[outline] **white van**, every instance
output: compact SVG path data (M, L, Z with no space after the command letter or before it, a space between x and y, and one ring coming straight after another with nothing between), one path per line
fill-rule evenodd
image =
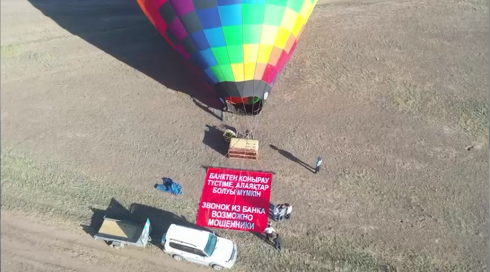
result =
M178 261L184 260L209 266L216 270L222 270L225 268L231 268L235 264L237 257L237 245L228 239L221 238L210 232L171 224L166 234L163 235L161 242L164 248L164 252L168 254Z

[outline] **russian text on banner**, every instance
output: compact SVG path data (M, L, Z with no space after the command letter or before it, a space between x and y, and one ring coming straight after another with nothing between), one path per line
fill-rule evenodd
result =
M198 215L196 224L200 226L246 231L261 232L267 227L269 208L272 177L272 172L265 172L219 168L208 168L198 211Z

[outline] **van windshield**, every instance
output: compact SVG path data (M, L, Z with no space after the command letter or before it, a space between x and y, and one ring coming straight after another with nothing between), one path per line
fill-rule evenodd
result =
M212 255L215 249L217 241L217 237L214 235L210 233L209 236L208 241L206 245L204 250L207 255L210 256Z

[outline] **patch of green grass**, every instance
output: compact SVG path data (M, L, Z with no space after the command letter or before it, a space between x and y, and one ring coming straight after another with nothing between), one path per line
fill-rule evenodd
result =
M93 180L83 174L63 169L53 163L37 164L21 153L3 148L1 157L2 210L20 211L29 214L35 214L39 217L67 220L75 225L88 222L92 215L90 207L106 209L112 197L126 207L133 203L150 206L184 216L189 219L195 218L197 201L183 197L175 197L158 192L152 193L144 188L140 190L100 180ZM240 254L237 269L241 271L354 271L396 271L395 267L405 268L412 271L432 271L442 265L434 265L431 259L420 254L409 254L399 250L394 251L376 246L375 242L364 236L339 235L325 230L310 230L308 235L298 235L293 232L283 232L284 251L280 253L250 233L220 230L220 233L237 242ZM356 193L355 186L362 190L366 189L364 183L372 176L363 171L346 171L338 176ZM400 253L404 257L396 258ZM391 270L383 269L390 266ZM352 181L358 179L363 182Z
M189 208L196 207L193 201L182 198L167 197L163 196L156 198L130 188L100 181L94 181L81 174L62 170L50 162L41 167L25 156L12 150L3 149L1 158L2 209L23 212L49 218L59 218L78 223L87 222L92 215L89 206L105 209L113 197L125 207L134 202L171 211L176 209L176 203ZM350 247L342 242L333 242L313 236L302 238L285 236L285 241L286 250L280 254L251 234L240 232L222 232L226 235L238 243L240 250L240 257L242 261L237 264L238 268L248 271L272 271L277 269L287 271L342 271L377 271L377 262L367 253L350 251ZM195 209L180 208L188 219L195 217Z
M1 46L0 55L2 60L3 59L10 58L19 55L19 49L17 46L13 45L9 45L5 46Z
M418 112L422 110L424 105L424 101L422 98L422 93L418 89L413 86L406 86L406 88L397 90L394 96L394 101L398 107L399 110L405 112Z
M92 215L90 207L105 209L113 197L119 202L126 207L133 202L167 210L176 210L176 202L187 218L193 218L195 214L195 204L192 200L163 196L156 198L143 192L138 192L134 189L114 184L91 180L86 176L58 168L55 164L49 163L39 166L23 154L14 151L3 149L1 156L1 163L2 209L24 212L47 218L62 218L69 221L79 223L88 221ZM239 244L241 261L236 265L245 271L272 271L276 270L293 271L359 271L377 271L377 261L368 253L354 250L344 239L322 238L317 236L299 237L289 237L285 232L285 251L280 254L254 236L248 233L222 231L229 237Z
M483 142L488 143L489 133L489 106L487 101L471 101L462 104L459 110L459 126L471 134L477 135L479 138L479 142Z
M448 226L456 231L463 233L467 235L473 235L477 229L477 223L480 221L477 216L470 211L464 209L459 206L453 205L455 206L450 206L444 207L443 214L443 218L445 222L446 222Z
M357 271L361 272L380 271L381 264L385 263L384 260L375 257L368 249L368 245L370 242L366 240L360 241L355 241L352 239L331 235L322 234L319 231L318 234L314 236L300 237L289 239L294 246L295 250L300 249L299 251L310 252L310 256L307 255L305 259L314 260L321 264L326 271Z
M487 100L481 101L462 101L452 98L445 94L432 89L421 88L412 84L407 85L396 88L390 96L391 103L397 110L408 113L414 114L437 124L457 130L463 131L472 137L478 142L483 145L488 145L489 129L488 125L489 121L489 103Z
M371 178L367 170L363 169L356 170L354 169L349 170L343 169L341 172L336 175L336 179L338 184L344 187L350 188L351 187L356 187L360 186L364 184L371 179Z
M21 46L17 45L10 45L6 46L2 46L0 56L2 60L10 60L14 59L16 60L20 59L32 62L39 62L47 64L46 62L55 58L55 56L47 52L41 51L32 51L24 50Z
M40 215L57 215L73 221L87 220L92 216L90 207L106 209L112 197L127 207L134 202L141 204L158 207L174 208L175 202L192 208L191 200L181 199L175 201L171 198L159 197L155 195L143 197L144 193L138 194L136 189L98 180L93 180L82 174L63 170L52 163L47 163L40 167L24 155L14 151L2 149L1 162L2 209L25 211L33 212ZM184 209L184 213L190 211Z
M370 241L368 236L356 240L343 238L342 244L337 242L339 237L333 242L317 244L323 246L318 248L317 251L325 250L324 254L329 255L335 249L334 260L345 267L355 264L350 272L360 267L362 271L384 271L378 264L385 263L393 272L395 268L401 271L479 271L482 266L477 258L470 257L457 253L450 258L442 257L453 252L418 252L410 250L387 248L379 248L375 241ZM376 182L378 178L373 172L363 169L354 169L348 170L344 169L336 175L335 182L338 186L337 190L362 208L363 213L371 214L379 212L381 207L390 207L399 214L406 216L417 212L406 208L407 203L411 206L418 206L418 202L406 196L403 191L393 190L393 187L385 187ZM467 237L471 237L478 229L479 218L469 210L453 204L441 204L440 208L443 212L444 216L440 222L441 235ZM309 241L306 245L316 245L315 241ZM452 233L446 232L445 227L452 229ZM425 214L419 212L421 216ZM391 218L396 217L391 214ZM332 244L336 246L328 247Z
M363 271L361 272L380 271L381 264L385 263L380 259L375 257L369 250L365 250L365 243L360 244L356 241L335 235L326 235L323 229L311 234L302 236L283 233L283 251L280 253L272 249L271 246L264 243L251 246L241 250L240 257L251 261L239 264L247 271L355 271ZM241 239L235 239L240 245L245 242Z

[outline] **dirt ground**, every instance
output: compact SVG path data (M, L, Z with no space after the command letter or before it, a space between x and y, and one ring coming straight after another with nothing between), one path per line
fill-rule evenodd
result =
M213 104L212 95L203 91L197 80L151 25L133 0L87 0L83 1L5 0L1 2L1 95L2 181L1 266L9 271L153 271L160 269L171 271L209 271L204 267L176 262L153 247L146 249L126 248L118 252L92 239L80 226L94 219L94 209L103 210L114 200L127 209L132 205L144 206L145 215L163 218L182 218L194 223L205 172L203 166L241 167L275 171L271 202L290 202L294 207L293 220L273 225L283 237L285 251L279 254L251 233L219 231L239 244L239 259L235 271L488 271L489 205L488 93L489 87L489 35L488 1L469 0L421 1L328 1L316 7L293 56L270 97L262 116L252 119L230 117L226 123L240 128L253 127L261 145L259 163L245 163L226 159L220 135L210 127L220 124L214 109L203 106ZM182 184L184 195L177 197L164 194L152 188L163 177L170 177ZM323 171L315 176L301 165L298 159L312 165L318 155L323 157ZM278 146L280 153L268 146Z
M44 271L48 272L63 271L134 271L143 266L143 271L157 271L165 267L167 271L209 271L208 269L183 263L166 261L159 254L150 254L145 250L115 251L104 244L89 239L84 235L62 228L44 224L6 213L2 213L1 231L2 243L2 257L1 264L9 271Z

